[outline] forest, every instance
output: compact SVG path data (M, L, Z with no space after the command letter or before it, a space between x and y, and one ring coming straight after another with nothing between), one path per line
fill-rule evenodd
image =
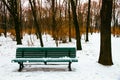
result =
M31 3L27 0L7 0L6 4L4 4L4 0L1 0L0 3L0 33L4 33L6 37L6 33L8 32L12 34L10 35L17 35L15 29L16 31L15 27L14 17L16 17L16 19L15 21L18 21L17 25L19 25L18 34L20 31L20 36L24 35L26 33L31 34L35 34L40 31L41 34L46 33L50 34L57 38L58 39L63 40L63 43L66 39L65 38L67 37L72 38L70 37L75 38L75 29L73 21L72 11L71 9L70 0L30 0L32 3L30 4ZM102 3L101 0L97 1L89 0L89 2L87 2L87 1L83 3L81 0L76 0L75 4L76 8L76 12L80 31L80 35L85 34L86 34L86 25L88 28L88 33L99 32L100 30L100 23L101 25L100 18L100 11ZM115 36L119 36L120 34L120 13L119 6L120 8L119 1L120 0L114 0L113 3L112 17L111 28L111 33L115 35ZM38 26L37 30L35 26ZM38 31L37 31L38 28L40 30ZM34 13L35 15L31 14ZM37 25L36 24L35 22L37 22ZM31 5L32 4L32 8ZM70 39L69 41L71 41Z

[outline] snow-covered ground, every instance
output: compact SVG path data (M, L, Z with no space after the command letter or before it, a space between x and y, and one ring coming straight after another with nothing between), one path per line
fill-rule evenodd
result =
M82 36L82 51L77 51L77 57L79 61L75 63L72 63L72 67L73 71L68 71L67 65L25 65L25 67L22 72L18 72L19 65L16 63L11 63L11 60L15 58L16 47L18 47L15 41L11 41L13 40L9 37L5 38L4 36L0 36L0 80L120 80L120 38L116 38L112 36L112 51L113 61L114 65L110 66L104 66L100 64L97 63L98 61L100 49L100 35L99 33L95 33L92 35L90 35L89 40L90 41L86 43L84 39L84 36ZM39 46L39 42L34 35L28 36L30 35L25 35L22 41L23 43L22 47L23 46L30 46L34 45L35 46ZM55 43L50 35L43 35L43 39L45 47L54 47L56 46ZM74 40L73 38L71 43L64 43L64 44L59 42L59 47L75 47L75 38ZM31 42L32 40L33 44ZM30 39L31 37L31 41Z

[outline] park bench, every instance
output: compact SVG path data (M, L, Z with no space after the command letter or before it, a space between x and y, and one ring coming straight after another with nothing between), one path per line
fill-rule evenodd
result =
M64 48L58 47L47 48L35 47L20 47L22 48L17 48L16 51L16 58L11 61L14 62L15 62L19 64L19 70L17 71L21 71L23 69L24 65L23 63L28 62L26 63L37 62L44 62L44 63L46 66L48 62L59 62L57 63L62 62L68 62L68 67L69 71L73 70L71 68L71 63L74 62L78 62L77 58L76 57L76 49L74 48L70 48L62 47Z

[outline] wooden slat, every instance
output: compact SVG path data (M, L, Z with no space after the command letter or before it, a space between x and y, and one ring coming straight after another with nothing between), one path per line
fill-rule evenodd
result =
M26 47L28 48L24 47L26 48L17 48L16 53L16 57L18 58L22 57L20 58L24 57L31 58L29 57L33 58L38 57L36 58L47 57L55 58L56 57L57 58L67 56L68 57L72 57L72 58L76 57L76 49L74 48L40 48L42 47L39 48L35 47L37 48Z

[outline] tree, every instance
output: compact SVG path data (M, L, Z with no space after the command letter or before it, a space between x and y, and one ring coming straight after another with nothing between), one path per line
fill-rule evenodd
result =
M113 30L113 34L115 37L115 0L113 0L113 17L114 23Z
M29 0L29 2L31 6L33 16L34 22L38 36L40 40L41 47L44 47L42 39L41 29L40 29L37 19L36 8L37 10L35 0L31 1L32 0Z
M68 0L68 12L69 24L69 42L73 41L71 39L71 16L70 13L71 15L70 8L71 8L70 4L70 0Z
M55 16L55 0L52 0L52 7L51 5L52 11L52 34L54 39L56 39L55 32L56 23Z
M18 7L18 2L17 1L19 0L9 0L5 1L7 0L2 0L2 1L7 8L10 13L12 16L14 21L15 27L16 38L17 44L22 44L21 38L20 35L20 28L19 17L19 13L18 9L17 5Z
M18 4L19 14L19 19L20 29L20 33L21 39L23 37L22 34L22 27L23 29L22 20L22 5L21 0L18 0Z
M101 38L100 43L101 41L100 46L100 52L99 61L97 61L101 64L106 65L112 65L113 64L112 59L111 44L111 25L112 11L112 4L113 0L102 0L102 6L100 14L101 12L101 33L100 31L101 35L100 33Z
M1 19L2 23L2 27L4 30L4 34L6 38L7 36L7 25L6 27L7 23L7 10L5 5L1 2L0 6L1 4L1 12L2 14L1 15L2 19L1 17L2 21Z
M100 24L101 26L100 17L100 13L101 1L99 1L98 5L97 2L94 2L92 6L91 7L95 8L93 9L94 13L94 18L95 16L94 21L95 30L101 31L100 30Z
M74 0L69 0L71 1L71 5L73 18L74 23L76 32L76 40L77 50L82 50L81 42L80 33L79 24L78 23L76 11L76 6Z
M88 34L89 29L90 25L90 10L91 4L91 0L89 0L88 5L88 11L87 18L86 31L86 42L88 42L89 41Z

